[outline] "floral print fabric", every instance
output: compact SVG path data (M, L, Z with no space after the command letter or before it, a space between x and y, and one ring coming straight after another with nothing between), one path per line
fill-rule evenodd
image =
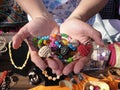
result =
M80 0L43 0L43 2L48 10L53 16L53 17L55 20L59 25L69 16L78 5L80 2ZM90 24L92 24L94 20L94 19L95 18L91 19L87 22Z

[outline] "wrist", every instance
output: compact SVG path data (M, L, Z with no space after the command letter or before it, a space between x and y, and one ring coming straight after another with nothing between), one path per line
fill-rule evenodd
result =
M70 15L67 19L67 20L72 19L77 19L83 21L84 21L82 16L80 15Z

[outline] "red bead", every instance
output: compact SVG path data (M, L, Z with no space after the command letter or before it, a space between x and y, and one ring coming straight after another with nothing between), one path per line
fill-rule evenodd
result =
M77 49L77 50L80 54L82 56L88 56L88 55L90 52L92 48L92 45L90 44L85 45L81 44L80 44L78 48Z

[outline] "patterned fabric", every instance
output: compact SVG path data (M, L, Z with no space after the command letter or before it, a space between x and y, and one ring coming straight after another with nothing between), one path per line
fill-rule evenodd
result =
M78 5L80 1L81 0L43 0L43 2L48 10L53 16L53 17L58 24L60 25L73 11ZM90 18L89 23L93 23L93 21L95 20L91 19Z
M0 26L8 26L10 24L19 24L19 25L24 23L27 22L27 18L25 14L22 10L17 4L14 0L0 0Z

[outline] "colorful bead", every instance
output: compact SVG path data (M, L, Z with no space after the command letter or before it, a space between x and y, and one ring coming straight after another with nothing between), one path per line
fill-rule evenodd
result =
M91 44L83 45L82 43L78 48L77 50L80 54L82 56L86 56L90 53L92 46Z
M64 39L61 40L61 41L64 45L68 45L68 41Z
M67 55L68 53L69 55L70 48L67 46L62 46L60 49L60 54L63 56Z
M72 45L73 44L68 44L68 47L72 49L74 52L77 48Z
M56 55L62 62L66 63L70 63L74 60L78 59L82 56L87 56L89 54L92 47L90 44L85 45L81 44L80 43L78 40L73 39L68 35L64 33L60 34L54 34L50 36L45 36L34 38L34 43L37 42L37 46L41 49L38 52L39 56L42 57L46 58L47 57L54 57Z
M73 58L71 57L66 60L67 63L71 63L73 60Z
M45 45L49 45L50 44L50 40L44 40L43 43Z
M38 52L38 55L41 57L47 57L51 56L51 52L52 54L51 49L51 48L47 46L43 46L43 48L42 46Z
M61 48L61 44L57 41L55 41L55 44L60 48Z
M58 46L53 42L52 41L49 45L49 47L53 50L57 50L58 48Z

